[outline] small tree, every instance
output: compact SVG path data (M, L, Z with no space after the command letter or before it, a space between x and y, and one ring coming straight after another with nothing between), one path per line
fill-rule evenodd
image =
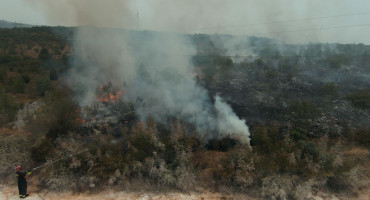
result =
M52 68L50 71L49 77L51 78L49 79L53 81L58 80L58 76L57 72L55 68Z
M40 78L36 80L36 87L38 95L42 97L45 96L45 92L51 88L51 84L50 80L49 80L45 78Z
M6 70L4 68L0 68L0 82L4 81L6 79L7 75ZM2 67L1 65L0 67Z
M45 61L51 58L51 57L47 49L46 48L42 48L42 49L39 54L39 59Z

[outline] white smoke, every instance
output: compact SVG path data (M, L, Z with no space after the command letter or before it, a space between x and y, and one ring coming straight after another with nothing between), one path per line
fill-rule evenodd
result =
M223 101L221 97L217 96L216 95L215 107L217 111L218 129L221 133L228 134L233 137L238 139L245 143L249 144L250 140L246 135L247 133L249 137L249 130L247 126L244 124L246 124L245 120L241 120L233 111L231 107Z
M73 53L74 57L74 66L69 75L68 84L76 91L76 99L82 107L92 105L96 98L96 91L100 84L111 84L125 92L122 99L133 104L140 120L144 120L151 115L159 122L166 123L166 116L171 116L195 124L199 132L217 134L209 137L233 136L237 138L242 142L249 143L249 132L245 121L238 118L229 106L221 98L217 96L214 106L206 90L197 84L193 74L194 70L191 60L196 51L192 43L186 35L166 33L127 31L121 29L82 27L75 33ZM74 15L80 16L75 20L82 24L96 25L98 27L106 27L110 22L107 18L107 25L102 20L106 12L92 12L89 8L94 10L101 4L94 0L88 2L86 6L72 1L68 1ZM123 13L116 12L113 18L134 18L130 11ZM109 8L115 7L109 2L103 3ZM50 6L50 2L43 5ZM113 10L121 10L117 8Z

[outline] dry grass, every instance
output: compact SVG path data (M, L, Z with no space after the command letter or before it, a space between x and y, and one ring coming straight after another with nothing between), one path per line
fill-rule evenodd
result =
M368 158L366 157L370 156L370 151L367 149L363 147L355 146L351 148L344 152L344 156L352 157L354 156L360 158Z
M14 176L16 166L22 164L24 169L29 169L30 165L30 154L29 156L30 149L30 145L28 141L26 136L18 134L10 135L0 134L0 167L1 165L0 172L0 176L4 177L1 181L5 181L9 178Z
M348 158L356 159L360 160L364 162L363 166L365 171L364 172L369 178L370 176L370 153L369 149L364 148L364 147L355 146L353 147L344 152L344 156Z

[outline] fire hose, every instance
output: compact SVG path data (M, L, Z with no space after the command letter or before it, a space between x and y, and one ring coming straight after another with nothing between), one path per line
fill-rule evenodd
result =
M36 167L30 170L31 171L33 171L43 167L46 166L53 164L59 161L69 157L81 154L86 152L89 150L87 150L77 153L68 155L63 157L56 160L54 160L50 162L48 162L42 165Z

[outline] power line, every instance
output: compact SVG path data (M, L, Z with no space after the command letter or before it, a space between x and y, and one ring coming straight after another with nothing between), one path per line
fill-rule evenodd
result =
M346 25L340 26L324 27L318 28L304 29L290 30L282 31L268 32L264 32L249 34L250 35L267 34L285 33L296 32L314 31L326 30L333 29L348 28L355 27L359 27L370 26L370 24L358 24L356 25Z
M264 25L275 24L291 22L305 21L316 20L333 18L344 17L360 15L366 15L370 14L370 12L357 12L359 13L342 14L338 15L326 16L310 18L292 19L282 20L266 22L256 23L246 24L242 25L224 26L205 27L200 28L188 29L189 30L204 30L211 29L228 28L232 28L253 26Z
M294 54L292 55L186 55L184 56L191 57L218 57L237 58L255 58L253 59L262 58L289 58L287 57L296 58L328 58L328 55L306 55ZM370 55L350 55L347 57L356 58L361 58L361 57L365 58L370 58Z

